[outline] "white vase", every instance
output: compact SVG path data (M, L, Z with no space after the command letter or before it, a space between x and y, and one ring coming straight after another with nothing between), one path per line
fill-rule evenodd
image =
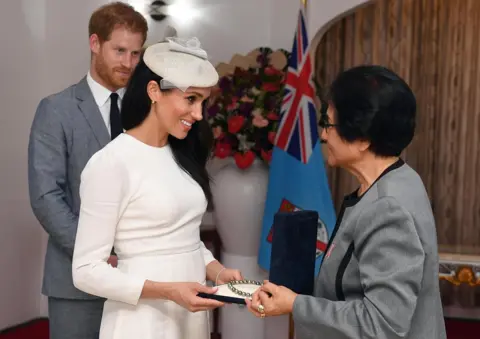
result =
M240 269L245 279L251 279L262 281L267 278L267 273L258 266L257 261L268 181L268 168L259 158L247 169L243 170L239 169L232 158L227 159L214 161L210 166L212 179L211 187L213 196L215 225L222 242L221 261L227 267ZM222 337L230 339L263 338L265 330L265 321L255 317L244 307L237 307L233 304L220 308L220 329Z
M222 241L224 251L229 254L250 257L258 255L259 244L268 182L268 168L262 160L256 159L250 167L243 170L238 168L233 158L228 158L212 177L211 187L212 191L214 207L214 213L216 228Z

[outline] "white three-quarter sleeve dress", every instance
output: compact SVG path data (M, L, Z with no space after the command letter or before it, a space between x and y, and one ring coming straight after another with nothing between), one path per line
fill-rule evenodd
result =
M207 206L207 201L201 188L175 161L170 147L152 147L127 134L122 134L93 156L87 164L82 174L80 191L81 208L73 260L73 277L75 286L88 293L106 298L101 325L100 339L206 339L210 337L207 312L192 313L171 301L139 298L146 279L161 282L195 282L206 284L206 265L215 259L200 240L199 229L202 218ZM115 269L107 263L113 246L118 257L118 265Z

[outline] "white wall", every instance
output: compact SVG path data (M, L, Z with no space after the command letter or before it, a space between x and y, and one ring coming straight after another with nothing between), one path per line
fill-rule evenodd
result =
M44 4L40 0L29 8L23 7L23 2L11 0L0 12L0 29L3 33L0 37L0 122L0 155L1 159L0 176L0 329L6 325L38 316L40 299L38 286L41 274L40 257L44 249L44 238L42 232L33 219L27 200L28 195L27 182L26 151L28 138L28 132L33 110L39 98L43 80L43 70L44 50L41 45L44 26L42 11Z
M78 81L86 73L89 63L87 24L90 14L96 7L110 1L104 0L3 0L0 17L0 128L0 329L46 314L45 300L40 295L40 291L46 235L33 216L28 199L27 164L27 147L29 130L36 106L41 98ZM259 46L291 49L299 2L292 0L190 0L193 5L203 10L201 17L189 26L177 27L180 34L197 35L214 62L229 61L234 53L246 53ZM309 0L310 37L339 13L366 1L362 0ZM165 23L155 23L150 20L150 33L147 44L162 39ZM130 0L129 2L145 13L149 0Z

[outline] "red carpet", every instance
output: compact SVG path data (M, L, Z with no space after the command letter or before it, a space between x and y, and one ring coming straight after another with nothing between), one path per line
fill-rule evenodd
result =
M0 332L0 339L48 339L48 320L44 319L38 319ZM474 321L446 319L447 335L449 339L478 339L480 336L480 321ZM225 339L229 338L221 338Z
M10 328L0 332L0 339L49 339L49 335L48 320L43 318L44 319L36 319L26 323Z

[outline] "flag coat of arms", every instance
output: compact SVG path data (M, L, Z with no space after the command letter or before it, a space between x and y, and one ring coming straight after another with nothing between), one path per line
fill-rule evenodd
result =
M312 79L313 68L309 51L309 42L306 28L305 13L305 8L302 4L299 12L294 41L289 61L285 82L285 94L280 113L281 118L274 145L270 167L268 188L263 221L258 260L259 266L269 271L272 236L272 226L275 214L279 211L314 210L319 214L317 238L316 267L315 273L317 274L331 234L335 224L335 212L328 184L317 126L316 111L314 101L315 91Z

